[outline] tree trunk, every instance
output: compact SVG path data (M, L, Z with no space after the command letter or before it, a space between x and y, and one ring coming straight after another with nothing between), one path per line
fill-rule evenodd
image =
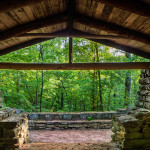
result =
M36 76L37 83L36 88L36 99L35 103L36 107L36 113L37 111L38 99L38 71L37 69Z
M40 102L40 112L42 112L42 102L43 90L43 83L44 85L43 80L44 74L42 69L42 78L41 89Z
M125 91L124 102L124 106L128 108L129 106L130 108L130 101L131 87L131 73L129 73L131 72L127 73L125 81ZM126 57L129 59L131 56L131 54L127 53L126 52Z
M101 78L101 74L100 70L96 71L98 72L99 86L99 92L100 106L100 111L103 111L103 105L102 92L102 87ZM96 43L96 50L97 62L99 62L99 55L98 50L98 46Z
M42 69L41 74L42 72L41 77L42 78L41 81L42 79L41 84L41 88L40 101L40 112L42 112L42 100L43 92L43 88L44 82L43 81L44 77L44 73ZM44 61L43 54L43 49L42 51L43 48L40 44L40 55L41 53L42 63Z
M61 110L63 110L63 103L64 99L63 94L63 90L61 93Z

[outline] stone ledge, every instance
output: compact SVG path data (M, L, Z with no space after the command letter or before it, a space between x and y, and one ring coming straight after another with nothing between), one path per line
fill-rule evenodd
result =
M125 109L121 109L117 111L103 112L89 112L73 113L47 113L49 112L45 113L28 113L28 119L31 120L88 120L88 117L91 117L91 119L110 119L110 121L113 117L114 116L121 114L122 114L126 113Z

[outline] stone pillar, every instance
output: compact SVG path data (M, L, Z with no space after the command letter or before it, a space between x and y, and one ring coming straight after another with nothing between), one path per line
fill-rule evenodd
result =
M126 115L122 115L114 118L113 120L113 124L112 131L113 131L112 138L113 142L117 143L121 149L126 150L146 150L150 149L150 110L142 108L132 108L134 109L130 109Z
M17 150L22 147L23 144L28 142L29 133L28 126L28 120L27 115L23 113L17 114L15 114L15 110L10 108L6 108L8 109L2 109L0 112L0 150Z
M139 80L140 86L140 90L138 92L139 97L138 99L139 101L136 106L138 107L147 108L145 109L150 109L150 70L142 70L141 73L141 79Z
M0 108L3 108L3 104L2 97L2 91L0 89Z
M129 108L126 115L121 115L117 116L113 119L113 123L112 132L113 130L112 140L113 142L118 143L121 149L126 150L142 150L140 149L146 150L150 149L150 70L142 70L141 73L141 78L139 81L140 85L140 89L138 92L139 98L138 96L138 101L135 108Z

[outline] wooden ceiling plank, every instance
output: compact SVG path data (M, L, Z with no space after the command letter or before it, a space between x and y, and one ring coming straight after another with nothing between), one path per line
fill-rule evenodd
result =
M144 43L150 45L150 36L147 35L140 32L129 29L115 24L100 20L94 19L90 17L84 16L80 14L76 14L74 18L74 21L79 23L83 25L85 25L91 28L94 28L98 30L102 30L107 31L107 32L116 34L127 38L139 41Z
M101 15L105 6L105 4L101 3L97 3L98 5L96 9L95 16L96 19L100 19L101 17Z
M122 50L126 52L134 54L145 58L150 59L150 53L142 51L141 49L136 48L128 46L121 44L118 43L110 40L106 40L96 39L88 39L90 40L98 43L112 47L118 49Z
M27 6L23 8L26 14L30 21L32 21L36 19L36 18L31 7L29 6Z
M138 15L134 13L131 13L131 14L125 21L122 25L127 28L131 28L130 27L138 17Z
M113 7L109 5L105 5L105 6L102 12L101 16L101 20L107 21L112 12L113 8Z
M0 32L0 38L1 42L2 40L6 40L6 39L20 35L24 33L29 32L33 30L42 28L48 26L59 24L63 22L66 22L67 21L67 17L66 13L61 13L63 14L60 14L48 17L41 19L36 20L28 23L26 24L25 24L15 27L3 32Z
M43 64L35 63L12 63L4 62L6 63L0 62L0 69L7 69L24 70L115 70L132 69L149 69L150 65L150 62L125 62L117 63L113 62L111 63L72 63L74 64L66 63L41 63Z
M38 17L38 19L42 18L46 17L46 16L42 8L41 3L37 3L37 4L31 6L31 8L33 12L37 19Z
M95 0L95 1L104 3L112 6L115 7L131 12L135 13L142 16L150 17L150 13L149 8L150 10L150 5L149 3L145 3L141 1L137 0L120 0L122 1L118 0Z
M28 6L39 3L45 0L1 0L0 3L0 13L13 10L14 9L22 8L23 7Z

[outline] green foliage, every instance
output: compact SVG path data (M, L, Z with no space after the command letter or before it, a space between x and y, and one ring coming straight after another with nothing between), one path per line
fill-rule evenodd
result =
M139 86L138 81L140 77L140 70L94 70L96 71L91 70L73 71L74 70L62 71L43 71L43 78L42 75L42 71L26 71L22 70L18 71L14 70L0 70L0 89L3 93L4 105L6 107L12 107L20 109L20 108L26 111L40 111L40 106L42 106L42 111L47 112L62 112L95 111L102 111L100 97L101 94L102 100L103 111L114 110L127 107L126 104L130 102L130 107L134 106L137 99L137 93ZM0 57L0 62L10 62L47 63L68 63L68 42L69 42L67 38L57 38L52 40L51 40L22 49L8 54L4 56ZM74 63L85 62L128 62L149 61L148 59L144 59L140 57L133 55L132 54L130 58L126 58L125 53L121 51L83 39L77 39L75 38L73 42L73 59ZM127 99L124 98L125 94L125 79L128 74L132 75L131 76L131 86L130 97ZM42 59L41 52L42 49L43 58ZM43 83L43 90L41 93L42 85Z
M88 121L91 121L92 119L92 117L88 117Z

